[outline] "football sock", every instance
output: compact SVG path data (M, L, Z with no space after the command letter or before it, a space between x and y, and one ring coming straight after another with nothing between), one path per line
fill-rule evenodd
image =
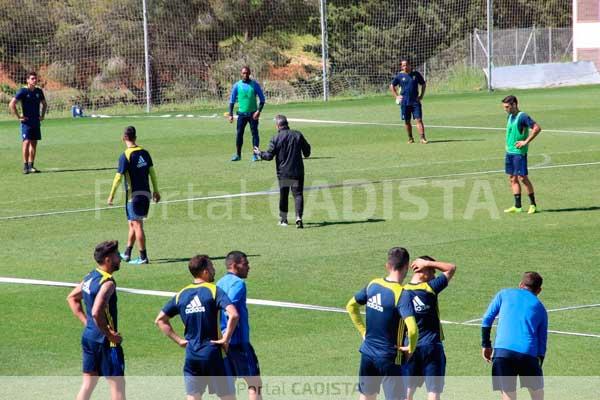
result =
M133 248L132 246L127 246L129 247L126 247L124 254L127 258L130 258L131 257L131 253Z
M25 162L24 165L24 169L29 169L29 163Z
M25 163L27 164L27 168L29 169L33 168L33 163L31 162L32 163L27 162L29 163Z
M530 201L531 205L532 205L536 206L535 195L534 193L529 193L531 194L528 194Z
M140 250L140 257L142 260L146 260L147 258L147 253L145 249L144 250Z
M515 201L515 206L516 208L520 208L522 207L521 198L521 194L516 194L514 195Z

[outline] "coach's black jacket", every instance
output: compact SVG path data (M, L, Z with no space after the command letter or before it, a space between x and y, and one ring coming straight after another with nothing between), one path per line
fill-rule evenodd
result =
M288 128L283 128L278 130L278 134L271 138L268 149L260 154L261 158L265 160L272 160L275 156L276 160L276 169L278 178L299 179L304 178L304 173L303 156L307 158L311 155L311 147L304 137L301 132L292 130Z

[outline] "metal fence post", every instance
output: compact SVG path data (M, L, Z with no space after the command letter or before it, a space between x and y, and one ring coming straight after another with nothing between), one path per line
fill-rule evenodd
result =
M323 100L328 101L329 96L328 81L327 70L328 56L328 52L327 21L327 7L326 0L320 0L321 28L321 36L322 58L322 66Z
M493 38L492 34L493 24L493 18L492 20L493 13L492 8L493 4L493 0L487 0L487 53L487 61L488 83L488 90L490 93L493 89L492 84L492 64L493 60L492 56L493 52Z
M147 8L146 0L142 0L143 8L143 19L144 41L144 46L145 68L145 78L146 100L146 112L150 114L151 100L150 70L149 54L148 31Z

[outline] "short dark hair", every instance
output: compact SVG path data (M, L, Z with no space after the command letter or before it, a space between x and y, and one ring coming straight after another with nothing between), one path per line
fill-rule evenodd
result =
M94 254L94 259L98 264L102 264L105 258L109 256L113 253L118 251L118 240L111 240L102 242L95 247Z
M518 100L516 96L512 95L508 95L510 96L506 96L502 101L502 103L509 104L518 104Z
M427 261L431 261L435 262L436 261L433 257L426 255L422 255L424 256L420 256L417 258L422 259Z
M236 264L241 262L245 259L247 259L247 255L244 252L235 250L237 251L232 251L228 253L225 259L225 263L226 267L228 267L233 264Z
M404 62L405 60L410 66L411 64L411 60L407 57L403 57L400 59L400 63Z
M542 288L543 278L538 272L529 271L524 273L521 283L530 290L534 292L537 292Z
M275 121L277 126L283 128L289 128L289 124L286 116L280 114L275 117Z
M394 270L400 270L407 266L409 261L409 254L408 250L402 247L392 247L388 252L388 256L387 263L391 265Z
M193 277L198 278L203 271L207 269L211 261L208 255L196 255L190 259L188 266L189 270Z
M28 79L32 76L38 77L38 76L37 72L33 71L29 71L26 76L27 76L27 80Z
M247 69L250 74L251 72L251 70L249 66L248 65L244 65L241 69L240 71L244 71L242 70Z
M124 131L123 135L126 139L131 140L135 140L136 138L136 130L134 126L127 126Z

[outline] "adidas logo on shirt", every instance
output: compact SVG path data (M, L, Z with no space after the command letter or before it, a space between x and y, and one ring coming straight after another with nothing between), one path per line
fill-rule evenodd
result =
M189 314L196 313L205 312L205 308L202 304L200 300L197 295L196 295L186 307L185 312L185 314Z
M145 160L141 155L138 159L137 166L137 168L139 168L147 166L147 162Z
M83 291L88 294L90 294L90 288L92 280L93 279L89 279L89 280L83 282L82 287L82 291Z
M414 310L417 312L422 312L426 311L431 307L422 302L422 300L417 296L415 296L412 301L413 303Z
M383 308L381 304L381 294L377 294L368 299L366 306L380 312L383 312Z

